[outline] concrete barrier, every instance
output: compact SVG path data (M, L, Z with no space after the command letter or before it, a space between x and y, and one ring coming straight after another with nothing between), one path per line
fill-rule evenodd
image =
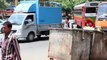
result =
M107 41L106 41L107 39L106 34L103 32L99 32L94 30L90 30L74 29L66 29L56 28L52 28L51 30L50 28L49 42L49 46L48 55L50 59L51 60L99 60L97 59L102 60L106 59L107 60L106 58L107 54Z
M107 33L105 32L101 32L95 31L93 34L91 45L90 58L90 60L107 60Z

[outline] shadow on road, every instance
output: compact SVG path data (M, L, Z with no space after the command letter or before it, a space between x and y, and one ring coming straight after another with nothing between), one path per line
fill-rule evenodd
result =
M44 41L49 40L49 37L43 37L39 38L36 38L32 41L22 40L24 41L17 41L20 43L27 43L40 41Z

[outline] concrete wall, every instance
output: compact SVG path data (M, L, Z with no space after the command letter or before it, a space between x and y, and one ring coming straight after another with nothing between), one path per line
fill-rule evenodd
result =
M88 30L74 29L56 29L52 28L54 29L50 29L49 42L49 54L48 56L54 60L105 60L103 59L107 60L106 58L107 54L107 45L106 47L107 43L107 38L105 33L92 30Z

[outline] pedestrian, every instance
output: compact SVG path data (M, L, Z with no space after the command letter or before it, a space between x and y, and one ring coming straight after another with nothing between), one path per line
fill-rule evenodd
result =
M69 17L66 17L64 24L64 28L70 28L70 26Z
M1 48L2 56L2 60L21 60L21 57L19 51L19 45L17 40L11 29L12 29L12 25L9 21L5 21L7 22L4 22L3 26L3 30L4 38L2 40L0 44Z

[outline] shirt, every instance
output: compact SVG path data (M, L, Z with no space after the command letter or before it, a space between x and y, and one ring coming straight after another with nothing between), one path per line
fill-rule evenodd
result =
M21 58L19 52L19 46L18 42L16 38L13 34L12 31L8 36L7 38L3 38L2 42L1 43L2 56L2 60L21 60Z

